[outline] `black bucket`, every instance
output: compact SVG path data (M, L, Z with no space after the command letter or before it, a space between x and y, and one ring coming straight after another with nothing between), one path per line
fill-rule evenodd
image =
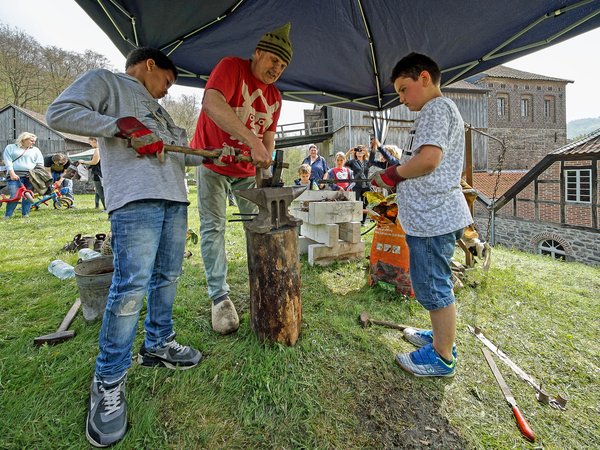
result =
M114 269L113 264L113 256L109 255L81 261L75 266L74 270L83 312L84 319L89 322L93 322L97 319L102 319L113 274Z

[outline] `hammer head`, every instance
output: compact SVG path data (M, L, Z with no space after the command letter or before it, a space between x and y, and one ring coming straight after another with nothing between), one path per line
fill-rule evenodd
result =
M362 327L365 328L369 326L370 324L369 316L367 312L365 311L361 313L359 317L359 321Z
M75 331L71 330L67 330L65 331L59 331L47 335L41 336L34 338L34 344L37 346L41 346L45 344L52 345L57 344L72 338L75 336Z

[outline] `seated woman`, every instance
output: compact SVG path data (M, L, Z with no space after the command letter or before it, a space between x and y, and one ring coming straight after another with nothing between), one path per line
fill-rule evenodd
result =
M335 156L335 161L336 167L330 169L327 173L329 179L334 180L347 180L351 178L351 172L349 168L345 167L346 157L343 152L338 152ZM346 191L351 190L354 185L354 183L339 181L330 184L332 190L342 190Z

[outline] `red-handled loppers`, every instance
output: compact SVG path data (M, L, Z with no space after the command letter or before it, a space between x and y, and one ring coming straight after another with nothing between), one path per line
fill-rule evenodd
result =
M496 379L503 393L505 398L511 407L521 433L528 441L535 442L535 435L532 429L522 414L518 407L510 389L499 370L490 352L487 348L482 348L482 351Z

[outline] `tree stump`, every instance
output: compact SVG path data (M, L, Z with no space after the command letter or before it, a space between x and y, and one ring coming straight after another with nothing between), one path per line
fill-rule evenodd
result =
M292 347L296 342L300 333L302 316L300 264L298 250L298 231L297 227L279 229L265 233L257 233L246 229L250 293L250 326L260 341L276 342Z

